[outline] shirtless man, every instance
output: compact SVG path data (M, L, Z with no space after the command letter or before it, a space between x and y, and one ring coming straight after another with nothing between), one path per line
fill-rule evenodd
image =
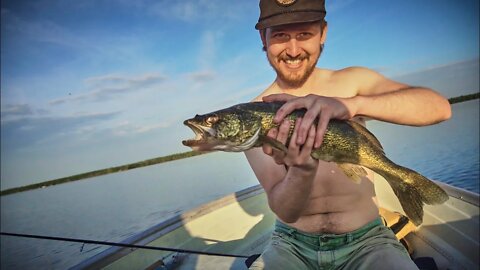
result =
M256 27L259 31L266 55L277 76L274 82L254 100L261 101L288 101L276 114L275 121L281 124L278 129L271 129L267 135L285 144L290 126L289 121L283 121L284 117L294 110L301 108L308 109L302 120L298 120L286 155L267 146L246 151L246 157L267 195L270 208L278 216L271 242L260 257L252 264L251 269L417 269L405 249L398 241L395 236L381 221L375 195L372 172L357 185L334 164L315 160L310 157L311 150L321 145L329 119L354 119L364 124L365 117L403 125L421 126L433 124L450 118L451 110L448 101L433 90L421 87L414 87L388 79L370 69L359 67L351 67L340 70L331 70L315 68L327 36L327 24L324 19L326 14L324 0L260 0L260 17ZM320 120L317 126L311 125L316 117Z

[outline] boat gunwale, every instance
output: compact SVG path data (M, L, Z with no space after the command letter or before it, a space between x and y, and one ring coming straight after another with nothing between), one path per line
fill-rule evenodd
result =
M449 196L453 197L462 201L473 205L479 207L480 205L480 194L458 187L445 183L437 181L433 181L445 190Z

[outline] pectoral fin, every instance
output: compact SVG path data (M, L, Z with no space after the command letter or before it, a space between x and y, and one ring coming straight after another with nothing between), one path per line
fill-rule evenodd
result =
M340 163L342 164L337 164L340 169L354 182L359 185L361 181L361 178L367 176L367 171L361 166L353 164L347 163Z
M259 140L264 143L269 145L273 148L276 149L285 153L288 151L285 145L284 145L280 142L277 140L276 140L264 135L259 135Z

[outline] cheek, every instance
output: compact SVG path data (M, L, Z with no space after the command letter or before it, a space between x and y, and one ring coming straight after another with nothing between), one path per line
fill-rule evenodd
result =
M282 46L279 44L272 44L267 47L267 52L269 56L273 56L275 57L281 54L284 50L284 46Z
M321 44L319 36L316 41L312 40L308 42L306 42L303 45L304 50L310 54L315 55L315 54L319 54L321 49Z

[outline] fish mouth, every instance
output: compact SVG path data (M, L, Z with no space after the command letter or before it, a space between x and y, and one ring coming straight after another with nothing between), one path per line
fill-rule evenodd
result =
M192 148L195 150L200 150L201 146L205 146L205 145L209 144L211 138L215 136L215 130L211 128L200 125L194 122L189 120L185 120L184 125L188 126L195 134L195 138L193 139L183 140L182 143L184 145Z

